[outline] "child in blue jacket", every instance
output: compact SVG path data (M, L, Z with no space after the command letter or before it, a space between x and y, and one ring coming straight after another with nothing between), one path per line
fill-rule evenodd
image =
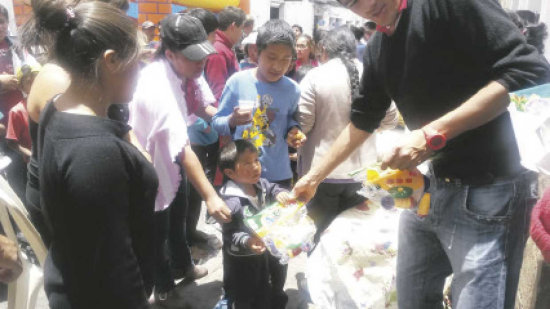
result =
M271 255L266 249L265 245L244 223L245 217L255 215L268 205L277 201L286 204L289 200L289 192L278 185L261 178L261 164L258 157L258 151L253 144L245 140L238 140L225 145L220 152L219 161L219 167L228 179L220 190L220 195L231 211L232 218L231 222L222 224L223 242L223 253L224 287L227 299L233 303L234 308L266 308L281 309L285 308L288 298L283 289L286 280L287 266L280 264L278 259Z

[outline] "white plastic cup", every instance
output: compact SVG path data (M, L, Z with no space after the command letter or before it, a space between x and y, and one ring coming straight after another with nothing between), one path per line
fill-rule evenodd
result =
M250 119L248 120L252 120L254 107L255 107L255 101L249 100L239 100L239 110L243 113L249 112L250 114Z

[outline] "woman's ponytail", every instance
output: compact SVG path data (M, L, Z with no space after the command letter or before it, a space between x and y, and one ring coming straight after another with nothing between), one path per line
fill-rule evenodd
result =
M356 42L355 38L351 30L347 26L342 26L329 31L322 41L322 45L329 58L339 58L345 66L349 76L349 80L352 100L359 94L360 80L358 70L355 64Z
M34 15L25 26L22 37L28 48L34 43L44 47L50 58L67 70L73 79L98 80L99 76L99 64L104 52L108 50L114 50L124 66L137 59L139 55L140 49L137 39L137 29L134 23L125 13L108 3L96 1L90 2L83 2L75 6L67 5L66 0L31 0Z

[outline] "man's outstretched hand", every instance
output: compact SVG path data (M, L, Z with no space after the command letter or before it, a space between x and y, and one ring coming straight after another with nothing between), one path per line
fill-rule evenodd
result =
M319 183L315 182L309 174L304 175L295 185L291 194L296 199L305 203L309 202L315 194Z

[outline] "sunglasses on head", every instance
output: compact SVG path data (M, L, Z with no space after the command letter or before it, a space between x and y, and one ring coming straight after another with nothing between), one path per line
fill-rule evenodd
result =
M358 0L337 0L341 5L347 8L351 8L357 1Z

